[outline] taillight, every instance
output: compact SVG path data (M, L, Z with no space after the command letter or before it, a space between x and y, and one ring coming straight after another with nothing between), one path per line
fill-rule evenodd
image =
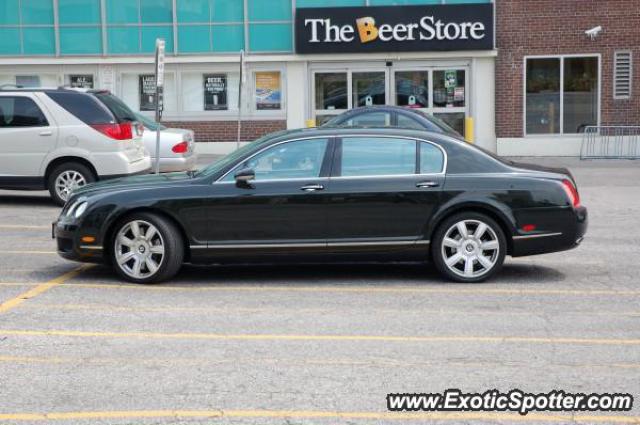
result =
M133 131L132 126L130 122L124 122L126 123L114 124L95 124L91 125L91 127L103 134L113 139L118 140L125 140L133 138Z
M179 154L186 153L188 150L189 146L188 142L184 141L177 144L172 147L172 151Z
M580 206L580 199L579 194L575 186L570 180L564 179L562 182L563 187L573 207L577 207Z

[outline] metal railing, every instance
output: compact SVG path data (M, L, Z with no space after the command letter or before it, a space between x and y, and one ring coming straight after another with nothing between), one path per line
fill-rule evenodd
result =
M581 150L581 159L640 159L640 126L586 126L583 135Z

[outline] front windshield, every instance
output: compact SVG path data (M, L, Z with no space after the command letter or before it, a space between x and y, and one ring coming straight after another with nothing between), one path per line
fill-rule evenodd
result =
M160 124L141 114L136 114L137 121L138 121L142 123L144 127L152 131L157 131L159 127L161 131L166 129L166 127L161 124Z

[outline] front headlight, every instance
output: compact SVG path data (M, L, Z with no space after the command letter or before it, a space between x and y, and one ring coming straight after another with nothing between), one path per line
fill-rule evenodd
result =
M76 207L82 202L79 201L77 201L70 205L70 207L66 210L66 214L64 214L68 217L72 215Z
M81 204L76 207L74 215L76 219L77 218L78 218L86 211L88 204L87 202L82 202Z

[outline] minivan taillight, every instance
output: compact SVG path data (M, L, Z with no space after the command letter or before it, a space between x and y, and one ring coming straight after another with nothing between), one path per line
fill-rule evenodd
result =
M562 182L563 187L573 207L580 207L580 199L578 191L574 184L568 179L564 179Z
M118 140L125 140L133 138L133 130L131 122L123 122L125 123L113 124L95 124L91 125L91 127L103 134L113 139Z
M189 146L188 142L184 141L177 144L172 147L172 151L175 153L181 154L182 153L186 153L188 150Z

